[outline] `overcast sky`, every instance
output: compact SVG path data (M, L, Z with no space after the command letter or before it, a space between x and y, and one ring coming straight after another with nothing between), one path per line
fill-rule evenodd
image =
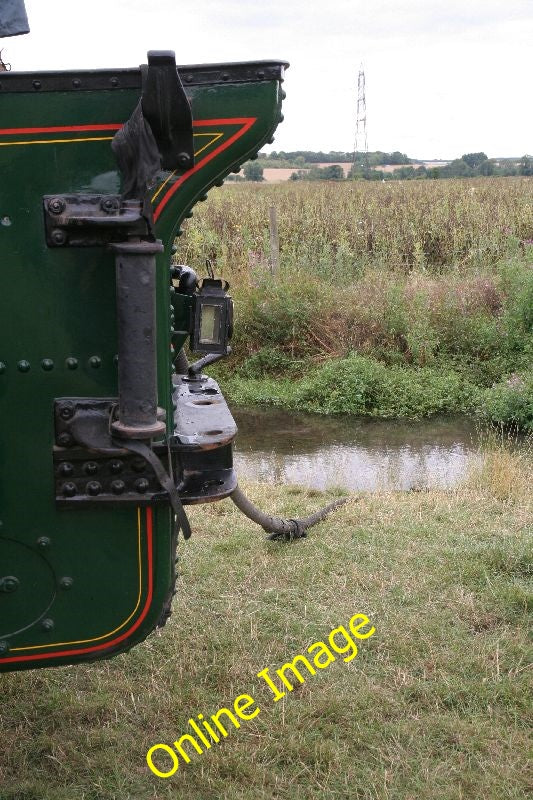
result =
M6 59L16 70L128 67L144 63L148 49L174 49L179 64L277 58L291 62L286 78L285 122L279 128L272 150L352 150L354 142L357 74L361 61L365 68L369 150L400 150L413 157L447 159L466 152L483 150L491 157L533 154L533 99L532 84L533 0L281 0L59 0L25 0L32 33L0 41Z

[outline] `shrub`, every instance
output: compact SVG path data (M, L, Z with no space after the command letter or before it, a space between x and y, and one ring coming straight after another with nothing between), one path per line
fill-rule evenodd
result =
M478 414L486 420L503 427L512 426L519 430L533 431L533 371L520 375L514 375L507 379L482 392L478 408Z

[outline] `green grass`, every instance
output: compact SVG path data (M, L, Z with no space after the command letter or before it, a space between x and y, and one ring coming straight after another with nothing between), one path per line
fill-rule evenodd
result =
M264 541L262 532L240 515L229 501L191 509L194 537L181 550L179 591L169 625L129 653L102 664L1 675L0 800L212 800L329 800L335 798L362 800L523 800L528 796L527 752L528 742L527 716L532 700L527 644L528 610L531 604L531 508L528 504L528 459L502 451L493 453L467 486L454 491L363 494L355 498L303 540L288 546ZM189 716L212 714L242 693L252 694L263 711L166 780L153 777L145 762L146 751L157 742L171 743L187 730ZM266 667L277 668L359 612L367 614L377 629L374 637L360 643L359 654L349 665L337 660L275 704L256 673ZM246 489L259 506L292 517L321 506L329 497L315 491L250 485Z

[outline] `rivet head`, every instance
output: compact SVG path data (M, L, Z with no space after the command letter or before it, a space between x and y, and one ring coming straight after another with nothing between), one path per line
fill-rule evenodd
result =
M122 494L126 488L123 480L118 479L112 481L111 486L112 492L115 494Z
M26 360L20 360L17 364L17 369L21 372L25 373L29 371L30 369L30 363Z
M74 405L70 402L64 404L61 408L59 412L59 416L64 420L70 420L74 415Z
M118 78L114 77L110 79L110 82L111 86L116 87L120 86L119 85L119 81Z
M115 460L110 463L110 471L114 474L119 474L123 469L123 462L119 460Z
M38 80L33 80L32 83L34 89L39 90L41 89L42 85L40 81Z
M257 77L261 80L263 80L265 76L265 75L264 71L260 70L257 73Z
M68 477L72 475L74 471L73 465L68 462L63 462L58 466L58 471L61 476Z
M50 538L45 536L42 536L37 539L37 546L42 549L46 549L50 546L51 542Z
M67 497L72 497L76 495L77 493L77 489L75 484L71 482L68 482L63 485L62 490L63 495Z
M97 463L93 461L89 461L84 464L84 469L85 473L89 475L93 475L97 473L98 471L98 465Z
M0 362L0 374L3 374L6 370L7 367L6 366L5 362Z
M54 361L50 359L46 358L41 361L41 366L44 371L51 371L54 366Z
M42 619L41 625L42 629L46 631L50 631L53 630L54 626L54 622L51 618L47 618L43 620Z
M73 583L74 582L72 577L67 576L60 578L59 584L60 588L64 590L68 590L72 587Z
M19 579L15 576L10 575L0 578L0 592L9 593L16 591L20 584Z
M78 365L78 361L76 358L70 357L68 358L67 358L65 364L66 362L67 369L72 370L73 370L77 369Z
M93 356L89 359L89 363L92 368L99 368L101 365L101 358L97 356Z
M181 167L185 167L189 166L190 162L190 156L186 152L182 152L178 154L177 159L178 163Z
M57 439L58 445L62 447L69 447L73 444L73 439L70 433L65 431L60 433Z
M93 496L97 496L101 492L102 488L101 484L97 481L89 481L86 486L86 494Z
M149 485L148 481L144 478L139 478L134 482L134 486L137 492L141 493L145 493L148 489Z
M5 641L0 641L0 655L4 655L9 652L9 644Z
M76 88L80 88L81 86L81 80L77 79L73 79L72 82L73 87Z
M61 198L52 198L48 203L48 209L51 213L56 214L61 214L65 210L66 206L65 201Z
M113 362L114 366L118 366L118 360L119 362L118 355L115 355L113 358Z
M67 237L64 231L56 227L51 233L51 238L54 244L58 245L62 245L67 241Z

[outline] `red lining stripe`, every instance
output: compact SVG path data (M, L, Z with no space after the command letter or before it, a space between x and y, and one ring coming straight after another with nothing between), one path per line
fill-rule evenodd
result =
M150 506L146 510L147 551L148 590L144 607L141 614L133 625L125 632L109 642L84 648L67 650L43 654L34 654L30 655L9 657L0 659L0 664L27 661L37 661L45 659L65 657L65 656L78 655L108 649L128 638L139 626L147 614L151 604L153 593L153 529L152 510Z
M39 133L81 132L93 131L118 130L122 127L122 124L96 124L97 125L60 126L41 127L15 128L0 129L0 135L32 134Z
M191 176L200 170L210 161L244 135L253 125L257 121L257 117L244 117L240 118L232 118L201 120L197 120L193 122L193 127L203 127L216 125L241 124L242 128L203 158L190 170L182 175L169 189L164 195L154 210L154 221L157 221L164 208L170 199L180 186Z

